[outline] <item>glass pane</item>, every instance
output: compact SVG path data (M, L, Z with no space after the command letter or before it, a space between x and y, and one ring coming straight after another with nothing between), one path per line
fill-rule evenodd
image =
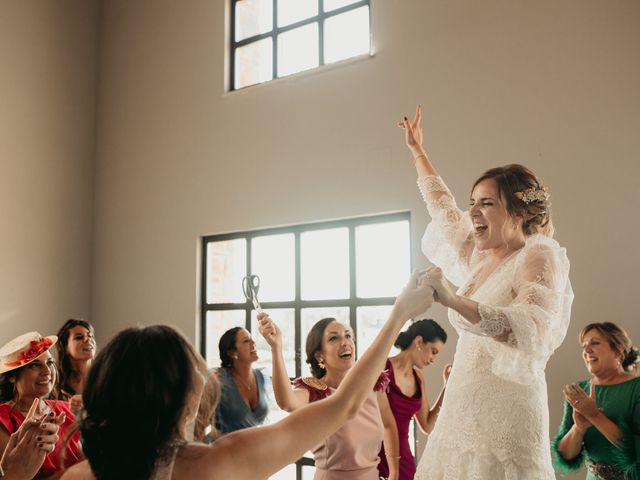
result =
M301 295L303 300L336 299L348 298L350 285L349 274L349 236L347 228L331 229L306 232L301 234Z
M370 345L377 334L386 321L392 308L391 304L390 305L376 306L359 307L356 309L357 329L357 353L360 357Z
M274 309L267 312L273 320L279 327L282 332L282 336L283 354L287 371L289 377L295 376L295 314L293 309ZM255 363L255 368L263 368L268 377L272 375L272 359L271 348L259 332L259 325L256 317L257 313L252 310L252 335L256 343L259 358Z
M270 477L270 480L296 480L296 464L290 464L285 467Z
M306 344L306 338L310 330L316 322L324 318L331 317L335 318L340 322L348 326L349 324L349 307L323 307L321 308L307 308L301 309L301 367L302 376L309 376L311 373L308 365L305 361L306 357L306 352L305 348Z
M251 43L235 50L235 69L234 76L236 89L242 88L251 85L268 81L273 79L273 42L271 38L267 38L262 40Z
M313 480L315 475L315 467L311 466L303 466L302 471L302 480ZM312 455L305 455L310 457Z
M237 41L272 30L273 16L273 4L272 0L241 0L236 3L235 18L235 41Z
M206 317L206 360L209 367L220 367L220 361L218 344L222 334L232 327L245 327L245 318L246 314L244 310L230 310L228 311L208 311Z
M388 297L397 296L410 276L410 242L409 221L402 221L360 226L356 228L356 274L357 296L362 298L373 297Z
M238 239L234 240L207 243L207 283L206 302L211 303L241 303L245 301L241 285L242 279L246 273L246 239Z
M324 5L323 7L324 11L329 11L334 10L341 7L355 3L360 0L324 0Z
M279 27L289 25L298 21L312 17L317 15L318 11L318 0L278 0L278 7L277 11Z
M256 237L252 241L252 273L260 277L260 286L258 294L258 299L263 302L272 301L292 301L295 297L295 267L294 234L289 234Z
M370 49L370 40L369 7L367 6L343 13L329 18L325 20L324 35L324 59L325 63L330 63L360 55L369 53Z
M281 77L319 66L318 26L317 22L285 32L278 36L278 76Z

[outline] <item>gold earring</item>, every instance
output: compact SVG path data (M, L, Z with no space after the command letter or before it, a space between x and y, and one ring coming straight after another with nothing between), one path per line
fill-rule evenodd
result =
M322 359L318 361L318 366L322 369L326 369L326 366L323 360Z

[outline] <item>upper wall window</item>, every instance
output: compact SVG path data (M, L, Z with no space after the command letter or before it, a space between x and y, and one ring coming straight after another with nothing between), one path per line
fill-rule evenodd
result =
M336 0L231 0L230 79L231 90L235 90L349 58L370 53L370 1Z

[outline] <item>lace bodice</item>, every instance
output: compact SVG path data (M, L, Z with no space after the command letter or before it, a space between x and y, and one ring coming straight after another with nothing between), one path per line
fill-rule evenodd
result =
M448 278L460 287L457 293L477 301L481 321L473 325L453 310L449 310L449 319L459 335L452 370L440 415L418 468L417 480L458 478L492 480L506 479L537 480L554 478L549 451L547 394L544 370L547 361L566 334L573 295L568 278L569 266L565 251L552 239L538 235L528 237L524 247L505 260L480 284L476 283L478 274L489 257L474 248L470 216L458 208L452 195L439 177L420 177L419 185L432 219L422 240L423 251L432 263L440 267Z

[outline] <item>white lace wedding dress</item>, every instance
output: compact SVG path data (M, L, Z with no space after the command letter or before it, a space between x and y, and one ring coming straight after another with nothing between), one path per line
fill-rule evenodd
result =
M573 295L568 277L569 263L564 249L553 239L540 235L529 236L524 247L505 260L481 285L477 285L475 276L487 256L473 248L471 216L457 208L452 195L440 178L428 176L417 180L432 219L423 237L422 249L431 262L441 268L449 280L460 287L458 293L479 302L480 323L473 325L453 310L449 310L449 319L459 335L452 369L441 410L435 428L429 437L415 476L415 480L555 480L550 453L547 389L544 370L548 359L564 338L568 325Z

